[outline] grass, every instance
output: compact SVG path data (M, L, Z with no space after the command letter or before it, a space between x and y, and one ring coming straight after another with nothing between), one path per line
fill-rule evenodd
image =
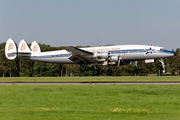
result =
M127 81L131 82L138 81L140 82L145 81L180 81L180 76L121 76L119 77L4 77L4 78L2 77L0 78L0 82L96 82L94 81L99 82L123 82Z
M71 119L76 120L135 120L152 120L150 119L159 120L180 120L180 85L22 85L0 85L0 120L30 120L34 119L39 120L50 120L48 119L57 120L67 120Z

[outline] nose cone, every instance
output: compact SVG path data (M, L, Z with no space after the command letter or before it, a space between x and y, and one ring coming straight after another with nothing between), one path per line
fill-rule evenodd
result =
M173 57L177 54L175 52L171 51L171 53L169 57Z
M172 57L176 55L176 53L172 51L167 50L163 50L162 52L162 56L164 56L164 58Z

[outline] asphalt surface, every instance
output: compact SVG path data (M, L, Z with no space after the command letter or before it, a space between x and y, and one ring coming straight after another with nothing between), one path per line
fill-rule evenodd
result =
M112 85L117 84L115 85L120 85L127 84L125 85L132 84L163 84L161 85L166 84L180 84L180 81L156 81L154 82L0 82L0 85Z

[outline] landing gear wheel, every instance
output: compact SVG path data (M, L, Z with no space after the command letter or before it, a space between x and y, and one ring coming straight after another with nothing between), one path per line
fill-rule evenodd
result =
M94 70L93 73L94 75L98 75L99 74L98 70Z
M107 70L106 73L108 75L112 75L112 70Z

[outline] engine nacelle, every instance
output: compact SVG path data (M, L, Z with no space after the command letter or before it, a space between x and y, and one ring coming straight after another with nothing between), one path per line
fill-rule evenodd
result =
M94 56L93 57L97 59L107 59L109 56L108 52L97 52L99 53L94 53Z
M110 57L110 61L113 62L118 62L118 56L114 55Z

